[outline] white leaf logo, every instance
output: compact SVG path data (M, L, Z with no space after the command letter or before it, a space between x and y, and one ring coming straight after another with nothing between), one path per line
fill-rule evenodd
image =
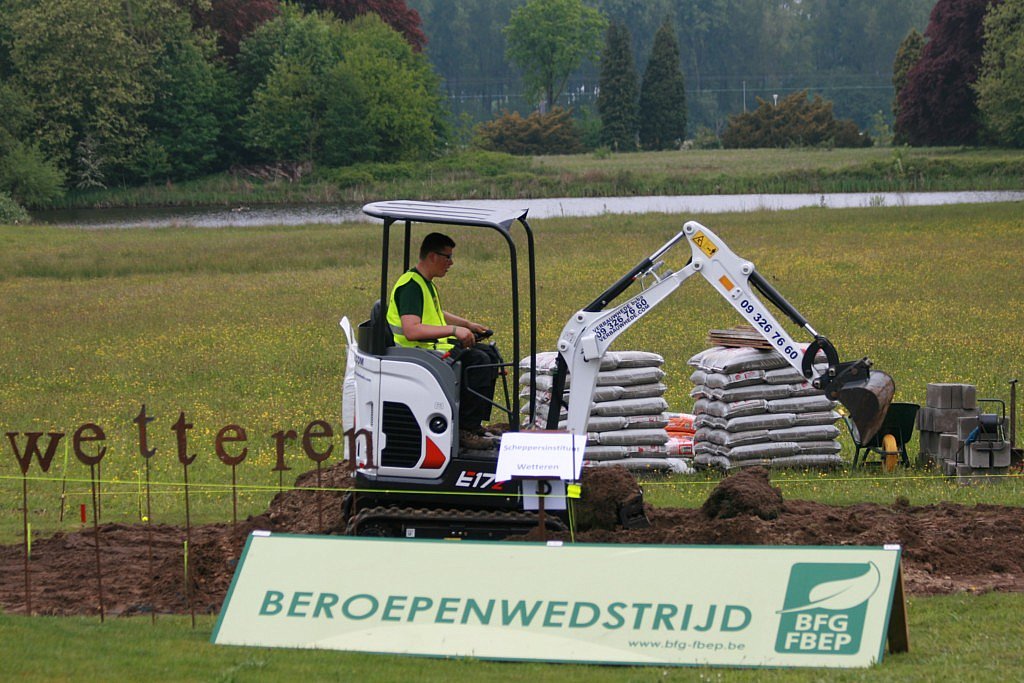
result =
M808 596L808 601L805 605L779 610L780 614L804 611L814 609L846 610L860 605L874 594L880 583L880 573L874 562L869 562L867 571L862 575L848 579L843 579L821 583L810 590Z

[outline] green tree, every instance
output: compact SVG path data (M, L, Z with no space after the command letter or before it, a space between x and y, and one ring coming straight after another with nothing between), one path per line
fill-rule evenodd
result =
M978 106L982 119L986 136L997 144L1015 147L1024 147L1024 0L1006 0L1001 4L991 8L984 21L985 43L980 76L974 87L978 97Z
M656 34L651 55L645 70L641 86L639 104L639 140L642 148L656 150L668 149L676 146L685 138L687 122L686 98L684 80L680 65L679 51L671 21L665 20Z
M43 152L77 175L84 163L107 169L127 163L146 135L141 114L152 98L142 78L148 72L149 56L145 47L133 39L123 0L49 0L42 2L15 0L7 3L5 18L12 41L9 50L13 80L30 96L36 109L38 142ZM90 159L80 158L89 149Z
M601 58L601 69L597 107L601 120L601 143L617 151L635 151L638 122L638 82L632 54L631 39L627 28L623 24L612 22L607 31L605 45Z
M252 88L250 105L245 116L244 132L249 146L264 153L264 159L298 161L321 160L326 109L325 92L327 73L342 63L344 27L339 20L316 13L305 14L298 7L287 5L281 14L254 31L251 37L242 42L238 62L244 88Z
M408 159L426 156L435 150L444 134L444 116L438 92L438 80L425 56L414 51L404 38L374 14L362 15L347 23L316 13L304 15L296 7L286 7L282 15L261 27L241 45L239 64L248 83L257 82L245 120L245 131L249 145L275 160L314 161L336 165L376 159Z
M387 159L407 159L422 158L434 153L447 136L446 114L440 95L440 80L426 56L414 50L402 36L374 14L365 14L347 23L344 63L361 93L366 97L366 122L379 140L380 156Z
M152 98L141 119L146 128L145 140L131 166L133 172L150 181L160 176L178 179L193 177L212 170L218 160L222 130L232 124L237 112L230 99L233 93L228 72L223 62L216 61L216 42L211 32L194 33L187 13L169 0L147 0L132 11L131 33L143 45L152 46L150 74L145 79Z
M597 58L601 48L603 32L607 22L601 12L584 4L581 0L527 0L526 4L513 11L504 32L507 40L506 55L523 73L523 81L527 96L533 101L540 103L542 110L554 106L564 89L568 79L584 60Z
M322 73L342 59L341 21L335 18L322 16L317 13L305 13L296 5L286 5L278 16L260 26L240 44L237 66L239 86L245 99L251 98L256 89L266 82L278 61L285 59L308 65L315 73Z
M26 94L10 82L0 81L0 111L3 115L0 119L0 194L6 194L9 202L13 201L32 206L42 204L57 197L62 193L64 178L54 162L47 158L33 139L36 115L31 102Z
M911 29L898 47L893 66L893 75L892 80L894 91L892 106L894 117L899 115L898 103L899 95L907 81L907 75L920 59L925 45L924 37L915 29Z

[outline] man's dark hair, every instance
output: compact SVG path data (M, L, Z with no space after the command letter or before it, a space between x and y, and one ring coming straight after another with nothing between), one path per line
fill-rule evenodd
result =
M426 258L429 253L441 251L446 248L453 248L456 246L454 240L446 235L438 232L432 232L424 238L420 248L419 257L421 260Z

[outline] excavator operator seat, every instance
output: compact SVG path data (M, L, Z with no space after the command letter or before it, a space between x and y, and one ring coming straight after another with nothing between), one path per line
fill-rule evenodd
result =
M396 346L394 336L387 322L385 313L382 309L381 301L377 300L371 308L369 319L358 325L357 338L359 348L365 350L374 355L383 355L387 348Z

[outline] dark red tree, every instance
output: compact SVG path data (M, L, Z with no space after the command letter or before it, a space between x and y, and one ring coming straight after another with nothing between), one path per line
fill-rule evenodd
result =
M418 11L408 8L404 0L301 0L301 4L307 11L314 10L332 14L346 22L360 15L372 12L380 16L383 21L401 34L414 50L421 52L428 40L422 30L422 22Z
M895 128L898 138L912 145L968 145L976 142L979 129L978 112L975 94L971 86L978 78L983 48L983 19L988 8L1002 0L938 0L932 11L925 33L926 43L920 60L907 74L906 84L899 92Z
M280 2L276 0L212 0L208 8L200 8L194 0L178 0L181 4L189 10L194 26L211 28L217 34L219 50L224 57L233 58L239 52L239 44L245 37L259 26L280 13Z

